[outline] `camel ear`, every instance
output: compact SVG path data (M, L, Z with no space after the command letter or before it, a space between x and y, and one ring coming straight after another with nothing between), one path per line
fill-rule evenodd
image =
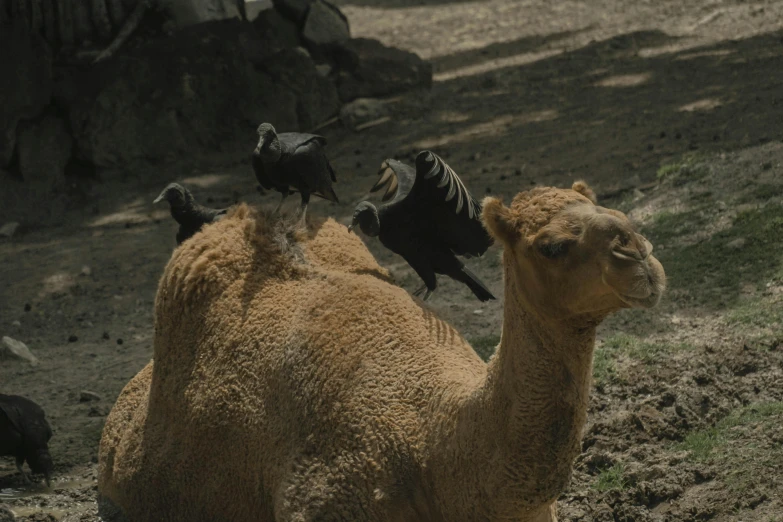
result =
M506 245L512 245L519 239L519 233L514 223L513 217L510 209L504 205L500 199L491 197L486 197L482 203L483 211L482 216L485 227L493 238Z
M586 182L580 180L573 183L572 188L575 191L586 197L595 205L597 205L597 199L595 194L593 190L588 186Z

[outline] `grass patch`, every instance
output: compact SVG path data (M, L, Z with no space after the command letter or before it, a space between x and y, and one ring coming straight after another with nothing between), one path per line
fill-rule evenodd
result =
M617 463L610 468L609 468L600 472L594 485L595 489L600 492L605 492L615 490L623 490L627 485L624 475L625 469L623 463Z
M654 365L662 358L670 354L685 350L689 350L693 347L686 343L673 344L664 342L648 342L631 335L623 334L617 334L606 339L601 345L595 348L593 363L593 377L597 386L618 379L617 360L622 356L639 361L647 365Z
M704 212L692 211L677 214L663 213L650 225L645 227L644 234L655 244L665 244L666 248L655 252L657 257L664 264L670 290L685 299L717 309L726 308L736 302L741 282L757 283L779 278L783 280L783 205L768 205L767 207L748 210L737 215L730 228L718 232L708 239L693 245L677 246L673 239L692 232L705 225L710 218ZM729 248L730 242L741 239L743 244Z
M761 201L766 201L775 197L779 197L783 196L783 185L777 184L758 184L753 190L739 198L739 203L751 203Z
M772 298L758 298L756 299L748 300L741 303L726 314L726 320L728 324L745 326L757 329L767 329L779 332L783 330L783 300Z
M662 183L671 183L675 186L679 186L691 181L700 179L706 177L710 172L709 168L701 154L694 153L684 155L679 161L661 166L657 172L657 179Z
M706 461L713 457L727 459L740 456L744 458L752 457L753 445L744 444L740 446L733 444L742 437L742 432L733 428L742 427L747 427L752 424L757 424L761 423L763 427L775 428L783 419L783 402L770 402L757 404L741 408L735 411L710 428L691 433L678 445L678 449L688 451L691 459L698 461ZM783 462L783 455L777 451L778 458Z
M476 353L486 362L488 361L490 357L494 354L501 338L497 335L489 335L487 336L479 337L471 339L470 343Z

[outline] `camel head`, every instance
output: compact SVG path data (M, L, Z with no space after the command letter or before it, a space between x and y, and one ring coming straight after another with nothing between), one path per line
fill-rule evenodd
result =
M652 246L634 227L623 213L597 205L593 191L584 182L575 182L571 189L537 188L518 194L508 208L497 198L486 197L483 204L483 220L491 235L504 245L504 265L506 278L515 282L511 290L522 298L523 306L540 316L565 319L581 317L600 320L611 312L628 307L650 308L657 304L665 288L665 275L662 265L652 254Z

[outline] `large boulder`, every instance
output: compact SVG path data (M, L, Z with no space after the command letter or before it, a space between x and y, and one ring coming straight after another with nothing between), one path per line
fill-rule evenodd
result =
M48 45L41 36L31 33L27 28L19 26L0 25L0 168L8 166L12 159L16 144L17 126L20 120L33 118L39 115L50 101L52 92L52 55Z
M23 181L33 187L43 196L56 193L62 191L65 183L65 168L72 155L73 140L65 122L54 114L47 114L42 118L35 121L24 122L19 125L18 140L18 168Z
M316 66L307 51L301 47L282 50L265 63L264 68L276 81L285 86L297 97L297 108L299 128L305 131L314 127L318 124L337 114L340 107L337 91L332 81L318 73Z
M302 37L311 48L315 48L325 45L344 41L350 39L350 30L347 17L335 6L325 0L315 0L311 5L307 13L302 30Z
M79 157L99 167L128 167L135 164L161 161L191 155L252 151L256 141L255 130L260 121L271 121L281 130L297 130L297 96L253 65L246 43L253 40L253 27L235 20L206 23L182 29L169 38L162 38L94 67L83 76L73 80L70 89L63 89L70 96L71 122Z
M330 52L338 71L336 81L340 99L345 103L361 97L376 97L385 96L417 88L430 88L432 84L432 65L414 53L386 46L377 40L364 38L355 38L330 46Z
M262 51L264 59L268 58L282 50L294 48L300 46L302 42L299 36L299 31L295 23L282 16L277 10L273 8L262 10L252 22L255 32L259 47Z

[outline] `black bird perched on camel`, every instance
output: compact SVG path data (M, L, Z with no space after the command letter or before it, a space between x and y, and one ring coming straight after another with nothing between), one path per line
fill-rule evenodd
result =
M467 285L479 300L484 301L495 298L485 285L455 255L470 257L483 255L493 242L480 220L481 206L469 192L454 171L437 155L429 151L423 151L416 157L416 169L394 159L385 160L379 172L380 178L370 191L374 192L386 187L386 192L382 199L389 202L377 208L367 200L359 203L354 212L350 231L357 225L367 236L378 237L383 245L403 257L424 281L424 286L417 290L414 295L424 294L423 300L427 300L437 287L436 274L443 274Z
M50 486L51 475L53 470L53 464L48 447L48 443L52 435L52 431L42 408L34 402L21 396L0 394L0 456L13 456L16 460L16 466L26 482L31 483L22 466L26 461L33 473L44 475L46 484Z
M310 196L314 195L338 203L338 198L332 187L332 182L336 182L336 175L324 152L324 147L327 143L324 137L316 135L291 132L278 134L270 123L262 123L257 130L259 141L251 159L257 180L264 189L277 191L282 194L282 198L275 212L279 211L284 201L289 194L297 192L301 193L301 218L303 223Z
M206 207L197 203L189 190L176 183L169 183L152 203L156 204L164 200L169 201L171 214L180 227L176 236L177 244L179 245L200 230L203 225L217 221L225 215L228 209L214 209Z

